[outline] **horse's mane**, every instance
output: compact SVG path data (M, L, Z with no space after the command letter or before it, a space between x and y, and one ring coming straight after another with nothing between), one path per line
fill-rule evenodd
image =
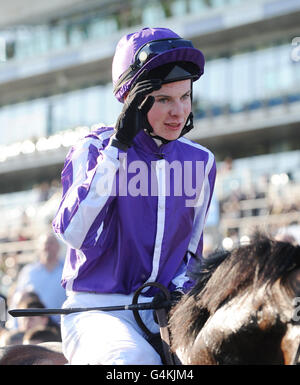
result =
M282 242L276 241L264 234L256 232L249 244L240 246L230 252L221 250L213 253L199 262L193 272L193 277L196 281L195 286L172 311L172 316L170 320L170 326L172 330L172 334L180 335L179 339L195 338L211 314L232 298L248 290L256 290L264 286L268 288L272 286L274 282L281 278L281 284L285 283L284 279L287 272L300 265L300 247L287 242Z
M234 249L231 253L225 252L211 255L200 267L198 275L198 281L191 294L200 297L201 290L201 303L207 307L211 312L215 312L220 305L226 301L247 288L251 287L253 290L264 285L270 286L280 278L284 278L285 274L297 266L300 266L300 247L293 246L291 243L276 241L265 235L259 232L255 233L251 243ZM211 266L208 270L209 278L204 288L202 281L207 269L207 266Z

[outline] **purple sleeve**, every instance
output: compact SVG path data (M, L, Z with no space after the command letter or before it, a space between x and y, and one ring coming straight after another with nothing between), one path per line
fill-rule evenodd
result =
M112 146L103 147L101 140L93 138L85 138L80 144L72 149L67 156L62 173L62 182L63 194L61 203L52 224L54 230L63 241L73 248L77 249L93 246L100 234L105 212L107 207L114 198L113 189L116 174L119 167L118 150Z

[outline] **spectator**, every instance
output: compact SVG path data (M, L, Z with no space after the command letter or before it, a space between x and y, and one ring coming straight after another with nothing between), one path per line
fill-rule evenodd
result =
M19 331L26 333L28 331L33 328L37 326L40 326L45 327L51 324L50 318L49 317L45 315L40 315L42 316L36 316L20 317L18 323L19 327ZM41 303L43 302L37 301L38 300L32 301L29 297L25 300L20 302L20 308L23 309L35 308L42 309L46 307Z
M22 332L18 330L6 330L4 328L0 335L0 347L3 347L11 345L18 345L23 344L23 340L24 332Z
M22 308L26 302L26 301L35 302L40 302L40 298L39 297L35 292L27 291L21 292L21 291L16 294L13 294L8 303L9 303L9 308L11 309L18 308ZM18 318L14 318L8 315L8 320L6 323L6 327L11 330L11 329L14 330L19 329L19 320Z
M47 326L37 326L28 330L24 335L23 340L23 344L37 344L45 342L61 342L61 336L58 328Z
M18 318L18 328L11 330L3 329L0 336L0 346L16 345L23 344L35 344L45 342L60 342L61 340L60 327L51 321L50 317L44 315L36 316L22 317ZM45 307L34 292L24 294L17 307L24 309L35 308L42 309Z
M33 291L23 291L25 292L20 292L20 295L16 303L16 307L18 308L22 307L20 305L29 301L33 302L38 301L40 301L38 294Z
M59 257L59 253L60 245L55 235L51 233L42 235L39 240L39 246L38 250L39 256L39 261L25 265L19 274L15 291L12 302L16 304L18 298L24 293L30 291L35 292L46 307L53 308L60 308L66 297L64 289L60 286L60 281L62 273L63 264ZM59 321L59 317L57 316L52 318L57 322Z

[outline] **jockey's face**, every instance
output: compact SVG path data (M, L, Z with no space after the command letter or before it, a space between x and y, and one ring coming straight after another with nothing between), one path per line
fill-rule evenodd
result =
M191 111L191 80L189 79L184 80L171 83L163 84L161 88L151 93L150 95L154 96L155 100L154 104L147 115L148 121L153 129L153 133L167 140L175 140L179 137L184 126Z

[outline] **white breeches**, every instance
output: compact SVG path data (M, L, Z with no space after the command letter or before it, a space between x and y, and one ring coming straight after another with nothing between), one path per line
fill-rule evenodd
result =
M116 365L162 365L161 358L155 350L147 341L143 332L136 323L132 311L126 310L106 312L94 311L80 312L62 316L61 323L63 353L70 364L79 365L85 364ZM133 295L84 293L74 292L68 294L68 297L63 306L64 308L85 307L95 307L124 305L131 304ZM139 312L142 319L146 326L154 333L159 333L159 327L153 320L152 310L145 310ZM148 302L153 299L139 295L139 302Z

